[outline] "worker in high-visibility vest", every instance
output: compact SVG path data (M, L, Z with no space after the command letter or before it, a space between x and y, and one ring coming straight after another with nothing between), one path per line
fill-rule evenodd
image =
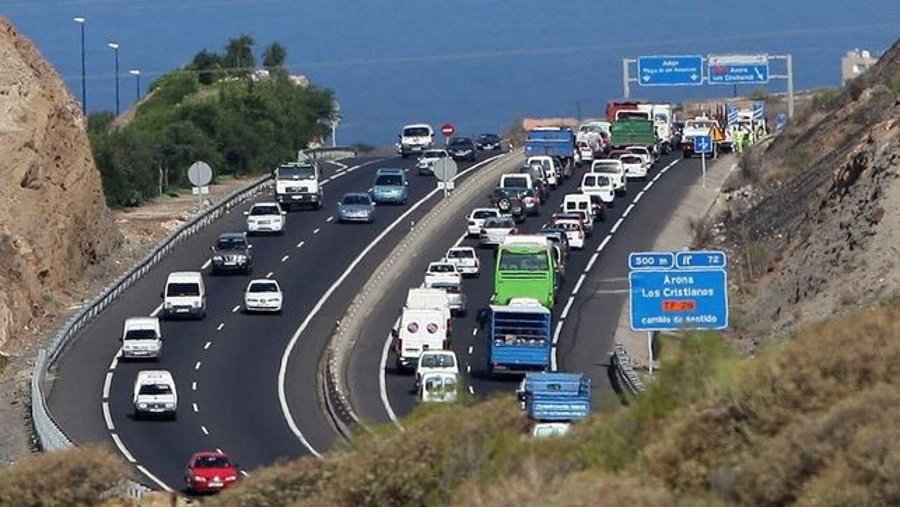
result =
M734 150L738 155L742 155L743 151L743 147L745 134L743 128L739 126L735 130L733 136Z

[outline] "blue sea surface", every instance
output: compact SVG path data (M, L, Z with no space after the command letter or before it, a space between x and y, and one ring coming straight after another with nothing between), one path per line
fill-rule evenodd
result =
M85 16L87 99L89 112L115 109L114 55L107 43L120 43L120 99L124 110L135 101L137 81L129 70L140 69L142 94L151 80L186 63L202 48L221 52L229 39L246 33L256 39L255 54L276 41L286 47L290 71L308 76L316 85L333 90L344 114L337 133L338 143L391 144L403 123L454 123L459 133L501 132L518 118L556 116L585 117L602 115L606 100L623 97L622 59L648 55L721 54L793 54L796 90L840 85L840 58L855 47L883 52L900 37L900 0L857 0L851 3L832 0L755 0L751 1L665 0L623 2L524 0L465 0L425 3L367 0L312 2L291 0L0 0L0 14L10 19L21 33L31 39L62 76L76 97L81 97L80 28L71 18ZM733 86L643 87L632 84L632 97L672 101L702 97L730 97ZM785 80L773 80L766 86L770 93L785 92ZM782 74L784 69L775 62L771 73ZM748 93L754 86L740 85L737 92Z

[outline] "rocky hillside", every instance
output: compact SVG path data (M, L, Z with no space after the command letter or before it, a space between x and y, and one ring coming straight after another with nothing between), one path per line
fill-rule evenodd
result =
M750 347L773 330L778 336L800 324L815 322L900 292L900 126L900 40L869 72L849 83L843 90L817 93L810 106L785 133L747 155L731 192L723 196L727 210L717 228L719 245L731 249L732 279L742 287L736 306L735 323Z
M0 350L11 350L17 345L10 341L23 335L22 330L54 305L66 302L60 300L61 289L84 274L87 268L107 256L120 240L105 204L100 177L93 160L80 107L67 90L57 73L44 59L32 43L25 38L4 18L0 17L0 123L0 218L0 332Z

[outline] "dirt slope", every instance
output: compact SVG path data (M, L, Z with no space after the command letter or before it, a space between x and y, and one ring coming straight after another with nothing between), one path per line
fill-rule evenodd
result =
M12 342L32 320L44 314L46 304L54 301L58 292L67 284L79 278L89 266L105 258L121 240L105 204L99 173L94 164L80 108L59 77L30 42L18 33L6 19L0 18L0 131L0 233L0 287L0 350L15 348Z
M821 93L807 113L797 119L785 134L746 157L736 189L724 197L727 209L719 228L718 245L731 249L732 277L741 284L742 292L733 306L736 326L752 346L762 335L773 330L780 336L799 325L815 322L900 292L900 180L900 40L868 73L847 85L840 93Z

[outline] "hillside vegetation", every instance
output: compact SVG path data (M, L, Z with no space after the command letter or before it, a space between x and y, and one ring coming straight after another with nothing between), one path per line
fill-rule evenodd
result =
M629 407L609 413L599 413L575 427L565 439L535 440L528 436L529 424L513 396L503 396L470 406L460 405L422 407L404 422L405 432L389 426L357 437L353 451L333 451L323 461L307 458L255 471L236 488L202 500L203 504L230 506L296 505L399 505L587 505L628 503L636 505L705 504L779 505L789 503L828 505L885 505L900 504L900 366L900 299L879 307L807 329L782 345L772 346L753 359L742 360L714 333L698 333L668 340L670 352L650 390ZM78 449L69 453L40 455L0 472L0 504L35 505L33 488L46 470L54 469L54 498L85 498L112 484L108 471L119 461L111 454L98 461L96 449Z

